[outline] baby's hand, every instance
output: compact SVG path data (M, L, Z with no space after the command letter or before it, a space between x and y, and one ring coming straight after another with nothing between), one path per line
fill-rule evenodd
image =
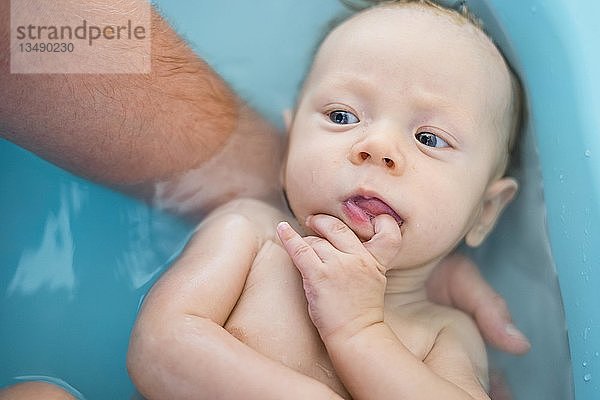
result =
M278 234L286 250L303 277L303 284L308 304L310 317L325 343L333 336L342 338L349 338L364 328L383 321L383 311L386 280L385 274L397 252L401 238L400 230L396 221L390 215L382 214L373 219L375 234L368 242L362 243L350 228L337 218L327 215L315 215L307 219L307 225L321 237L310 236L303 238L284 221L278 225Z

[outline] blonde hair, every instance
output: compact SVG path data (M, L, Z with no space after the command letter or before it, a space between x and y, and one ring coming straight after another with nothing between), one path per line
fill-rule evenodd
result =
M468 9L464 1L459 1L457 9L443 6L431 0L339 0L348 8L355 11L359 11L378 6L389 6L414 4L426 6L456 17L459 22L467 22L475 26L481 30L483 25L479 19L472 13Z

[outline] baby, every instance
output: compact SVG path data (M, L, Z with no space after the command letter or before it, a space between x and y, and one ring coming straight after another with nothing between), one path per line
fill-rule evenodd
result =
M518 128L519 99L516 82L500 53L483 32L463 15L425 2L389 2L358 13L331 32L320 47L289 123L289 145L282 177L288 204L268 204L253 200L237 200L218 209L205 219L180 257L152 289L145 300L131 337L128 365L133 381L144 396L151 399L338 399L486 399L487 365L484 345L473 322L461 312L433 304L426 299L425 282L433 268L463 240L470 246L480 245L518 189L516 180L504 176L510 147Z

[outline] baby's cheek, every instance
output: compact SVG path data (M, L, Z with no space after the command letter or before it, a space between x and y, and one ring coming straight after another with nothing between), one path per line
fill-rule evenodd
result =
M439 207L435 207L435 211L429 213L429 222L432 227L433 238L435 236L435 247L441 247L440 251L445 251L459 242L466 233L470 220L469 207L466 206L464 201L460 201L460 199L451 199L442 202Z

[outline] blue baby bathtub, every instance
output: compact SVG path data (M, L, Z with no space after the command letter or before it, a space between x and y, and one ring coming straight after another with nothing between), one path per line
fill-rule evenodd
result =
M532 352L520 358L490 350L491 366L504 374L515 399L539 400L600 399L600 182L600 48L597 43L600 5L597 1L468 0L468 5L482 18L523 79L529 102L529 117L518 175L523 189L486 245L472 253L488 278L507 299L517 323L532 340ZM87 399L122 399L134 397L134 389L126 374L125 357L129 333L143 296L184 245L192 228L181 220L115 192L80 179L5 141L0 146L0 386L36 378L66 385ZM280 110L290 107L315 42L331 17L345 11L337 0L283 0L199 2L157 2L180 34L231 83L237 92L280 126Z

